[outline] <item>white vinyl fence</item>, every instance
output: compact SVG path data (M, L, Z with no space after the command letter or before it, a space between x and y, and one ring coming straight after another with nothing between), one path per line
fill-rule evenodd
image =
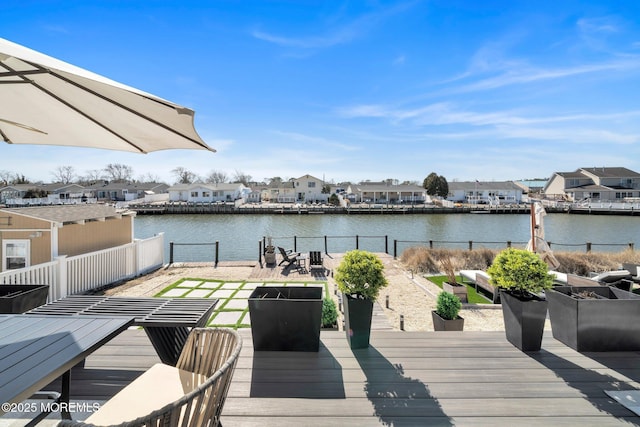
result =
M42 284L50 286L48 301L53 301L68 295L81 293L142 275L162 266L164 258L164 233L156 236L117 247L72 257L60 256L54 261L22 269L12 270L0 273L0 284Z

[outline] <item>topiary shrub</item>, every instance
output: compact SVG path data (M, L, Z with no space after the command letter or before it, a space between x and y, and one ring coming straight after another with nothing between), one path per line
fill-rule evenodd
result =
M443 291L438 294L436 304L436 313L444 319L448 320L452 320L457 319L460 310L462 306L461 300L456 296L448 292Z
M338 313L337 308L334 300L330 298L324 298L322 308L322 322L321 327L328 328L333 326L337 323Z
M490 283L518 295L536 294L553 286L554 276L549 273L547 264L536 254L526 250L510 248L500 252L495 258L492 264L486 271L490 276Z
M380 289L388 284L384 274L384 265L377 255L363 250L353 250L346 253L336 270L335 280L339 289L342 293L364 299L375 300L379 293Z

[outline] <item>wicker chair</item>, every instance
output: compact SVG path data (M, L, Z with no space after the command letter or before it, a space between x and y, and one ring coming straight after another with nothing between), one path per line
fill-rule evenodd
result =
M109 426L128 427L167 427L171 426L192 427L220 426L220 417L231 380L242 345L241 337L234 330L213 328L194 328L191 332L175 368L161 364L154 365L147 373L157 368L166 372L172 370L179 372L183 383L186 381L192 390L178 399L146 415L123 423L118 406L130 409L136 405L129 396L146 393L140 389L149 388L149 384L156 384L145 394L149 396L163 387L162 383L153 379L142 380L138 386L134 384L146 374L144 374L107 402L85 422L64 420L59 423L59 427L74 427L104 425L103 420L120 416L118 422L108 424Z

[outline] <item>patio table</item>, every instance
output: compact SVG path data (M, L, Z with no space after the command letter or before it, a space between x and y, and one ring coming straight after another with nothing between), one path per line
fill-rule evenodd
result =
M99 315L133 317L134 321L133 326L142 326L163 363L175 366L192 327L205 327L217 303L218 299L196 298L164 298L142 297L119 297L88 295L71 295L36 308L25 314L54 315Z
M69 407L70 369L100 347L131 325L134 320L130 317L63 316L14 314L12 315L0 315L0 404L0 415L15 411L38 414L29 425L33 425L46 416L50 410L42 410L43 405L26 405L21 403L62 375L62 389L56 403L61 403L62 417L70 418L69 413L64 410Z

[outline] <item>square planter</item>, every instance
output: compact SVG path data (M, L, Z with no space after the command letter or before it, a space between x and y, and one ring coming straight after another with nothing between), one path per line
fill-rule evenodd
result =
M289 286L285 287L259 287L253 291L248 300L251 323L253 345L255 351L312 351L317 352L319 348L322 308L322 298L323 288L317 287Z
M523 300L502 289L500 292L506 339L514 346L522 351L539 351L541 346L548 306L548 301L542 298L534 297L531 299Z
M444 291L451 293L459 298L462 303L467 303L468 299L467 286L464 284L456 283L458 282L452 284L448 282L443 282L442 287Z
M49 285L0 285L0 313L9 314L14 314L23 313L46 303L49 290Z
M635 351L640 350L640 296L613 287L603 286L578 287L559 286L545 292L549 305L549 315L554 338L577 351ZM600 297L595 299L576 299L570 295L584 291L595 292Z
M436 311L432 309L432 319L433 323L434 331L463 331L464 323L464 318L459 316L455 319L445 319L438 315Z

